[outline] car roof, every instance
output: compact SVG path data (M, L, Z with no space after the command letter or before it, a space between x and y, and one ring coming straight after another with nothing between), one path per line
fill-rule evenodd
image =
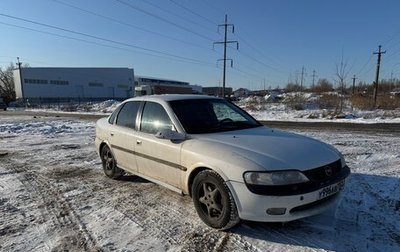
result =
M184 100L205 99L222 99L220 98L211 96L203 95L195 95L177 94L165 94L161 95L149 95L136 97L125 100L128 101L164 101L169 102L167 101Z

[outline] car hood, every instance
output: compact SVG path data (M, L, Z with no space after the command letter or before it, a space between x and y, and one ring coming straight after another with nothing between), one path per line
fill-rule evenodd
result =
M307 170L322 166L340 159L339 152L331 146L320 141L307 137L265 127L258 127L256 128L225 132L197 135L193 137L204 144L204 146L211 145L218 145L223 152L208 154L226 158L233 155L238 155L245 159L257 164L264 169L271 170L284 170L288 169ZM228 156L220 156L222 155L230 155Z

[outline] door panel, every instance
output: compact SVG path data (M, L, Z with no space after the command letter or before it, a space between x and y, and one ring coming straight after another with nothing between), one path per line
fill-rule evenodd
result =
M156 138L154 135L146 133L138 132L137 134L135 150L137 163L139 172L145 175L167 183L177 188L181 188L181 177L184 169L186 168L181 167L180 163L181 143L174 143L169 140Z
M123 104L116 118L109 137L112 149L116 157L117 163L120 167L133 172L138 172L137 165L135 156L136 130L136 125L137 117L140 106L140 101L133 101Z
M153 102L145 102L140 119L140 128L137 134L135 145L136 158L139 172L145 175L167 183L177 188L181 188L181 178L185 169L181 165L180 154L181 156L181 143L175 143L169 140L156 138L155 135L158 131L164 128L174 129L174 127L169 116L161 104Z
M129 171L136 172L137 170L137 165L135 155L134 156L136 135L133 129L117 126L113 126L110 132L109 141L111 145L114 154L117 161L118 166L125 169Z

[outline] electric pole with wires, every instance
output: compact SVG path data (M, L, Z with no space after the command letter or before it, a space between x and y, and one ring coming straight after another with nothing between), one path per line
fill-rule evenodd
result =
M313 70L312 79L312 88L316 87L315 86L315 78L317 77L316 72L317 71Z
M357 78L356 79L356 75L353 75L352 81L353 79L352 91L353 96L355 93L355 82Z
M220 27L224 27L224 41L214 42L214 46L216 44L223 44L224 46L224 52L223 59L219 59L218 61L223 61L223 79L222 96L225 100L225 95L226 75L226 64L227 60L229 60L231 63L231 67L233 67L233 61L232 59L227 59L227 45L231 43L236 43L237 49L238 50L239 49L239 45L238 41L228 41L227 39L227 35L228 27L232 27L232 33L234 33L234 25L232 24L228 24L227 21L227 15L225 15L225 23L220 25L218 25L218 32Z
M386 51L383 51L382 53L381 48L383 46L379 45L378 50L378 52L374 52L373 54L377 54L378 56L377 62L376 75L374 86L374 109L376 106L377 99L378 87L379 76L381 60L381 55L386 53Z

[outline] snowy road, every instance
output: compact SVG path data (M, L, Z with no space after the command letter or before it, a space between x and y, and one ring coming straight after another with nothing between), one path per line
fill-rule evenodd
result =
M164 188L134 176L127 176L121 181L108 180L102 173L100 161L94 150L94 122L67 118L34 118L26 116L17 117L2 115L0 119L0 251L48 251L52 250L89 251L268 251L400 251L400 136L398 132L377 134L328 132L324 131L296 131L322 140L332 144L343 152L353 172L336 211L332 210L322 215L288 223L284 225L246 222L228 232L222 232L211 229L204 225L197 216L190 198L181 196Z

